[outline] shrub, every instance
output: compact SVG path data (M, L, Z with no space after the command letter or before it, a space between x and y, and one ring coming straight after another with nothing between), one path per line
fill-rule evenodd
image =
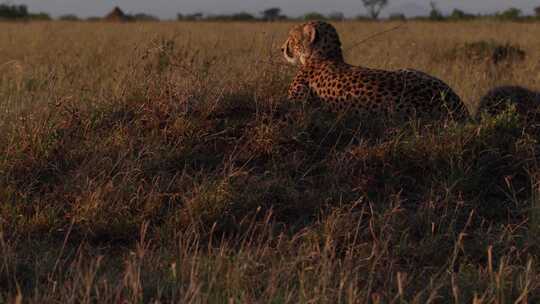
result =
M323 20L327 18L323 15L319 13L315 12L312 12L305 14L303 17L304 20Z
M520 9L516 8L510 8L502 12L496 14L496 17L503 20L517 20L521 18L522 12Z
M63 15L58 18L58 20L65 21L78 21L80 20L79 17L73 14L69 14L67 15Z
M451 14L450 13L449 19L454 20L459 20L457 21L466 20L471 20L476 18L477 17L473 14L470 14L458 9L454 9Z
M49 14L42 12L40 13L33 13L29 15L29 19L32 20L47 21L52 20L52 19Z
M327 16L327 19L333 21L341 21L345 20L345 15L343 13L339 12L333 12Z
M402 13L393 13L392 15L391 13L388 19L394 21L403 21L407 20L406 16Z

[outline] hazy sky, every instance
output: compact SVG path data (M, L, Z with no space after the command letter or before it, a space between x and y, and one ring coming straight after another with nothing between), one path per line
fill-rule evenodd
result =
M64 14L76 14L83 17L92 16L103 16L115 6L120 6L126 13L137 13L142 12L152 14L164 18L174 18L178 12L185 13L202 12L210 14L228 13L242 11L257 13L268 7L281 7L286 15L297 16L310 11L317 11L322 13L343 12L348 16L353 16L365 13L361 0L22 0L11 0L10 3L21 4L26 4L32 12L44 11L56 16ZM530 14L533 8L540 5L540 1L536 0L435 0L441 10L448 11L454 8L459 8L470 12L485 13L501 10L511 7L517 7ZM426 14L429 10L429 0L389 0L390 4L383 13L404 12L409 15Z

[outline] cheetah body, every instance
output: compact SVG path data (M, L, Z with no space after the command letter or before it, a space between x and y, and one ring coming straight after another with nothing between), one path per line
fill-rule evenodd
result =
M467 110L457 94L441 80L420 71L408 70L387 71L349 65L343 59L339 37L334 27L326 22L314 21L293 28L282 49L285 57L290 63L301 64L297 74L289 89L288 95L290 100L297 101L316 101L333 111L352 111L359 115L365 116L374 115L386 115L413 116L431 118L453 117L462 118L469 116Z

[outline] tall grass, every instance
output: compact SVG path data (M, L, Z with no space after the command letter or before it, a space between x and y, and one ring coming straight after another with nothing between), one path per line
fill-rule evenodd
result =
M478 122L426 126L414 121L404 124L336 115L305 105L288 103L283 97L295 69L284 65L277 50L291 24L203 23L93 24L81 23L1 24L0 38L0 303L113 303L179 302L184 303L267 303L532 303L540 300L540 272L538 268L538 129L527 126L514 109ZM414 68L436 75L454 87L474 112L479 97L494 85L511 84L539 88L539 25L504 23L411 23L350 49L358 40L394 25L390 23L337 23L350 63L385 69ZM525 61L499 67L448 59L444 52L466 42L486 40L519 45L527 54Z

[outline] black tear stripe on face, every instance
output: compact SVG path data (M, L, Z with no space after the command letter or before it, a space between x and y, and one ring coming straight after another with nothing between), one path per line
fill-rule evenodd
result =
M286 54L289 58L293 58L293 54L294 55L291 49L290 44L291 44L290 40L287 40L286 46L285 49Z
M315 36L313 40L312 45L318 44L316 43L319 41L320 37L318 29L314 29L315 33Z

